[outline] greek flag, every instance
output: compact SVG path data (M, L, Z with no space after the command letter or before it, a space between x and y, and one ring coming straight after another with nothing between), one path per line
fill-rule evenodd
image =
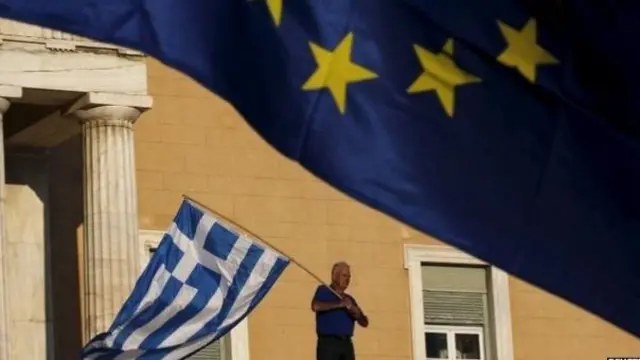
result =
M274 284L289 264L289 259L250 236L239 233L221 220L204 211L188 200L184 200L174 220L109 330L93 338L83 349L82 359L184 359L225 335L255 308Z

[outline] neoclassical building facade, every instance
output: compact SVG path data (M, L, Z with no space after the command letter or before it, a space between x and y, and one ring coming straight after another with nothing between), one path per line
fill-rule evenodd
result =
M142 113L151 107L153 99L148 95L146 67L142 53L98 43L59 32L4 20L0 24L0 114L4 129L0 168L0 230L0 359L42 359L55 357L54 340L74 335L65 334L65 315L55 316L55 302L64 302L80 296L81 312L83 340L107 328L129 293L139 272L136 176L133 125ZM71 289L62 285L70 280L58 279L55 269L64 258L56 257L58 247L65 247L59 229L69 217L76 216L71 209L82 207L78 221L82 226L82 253L74 262L79 265L74 274L81 273L83 282L75 294L63 293ZM67 170L74 162L83 170L75 177ZM64 154L56 154L70 139L76 143ZM79 189L77 198L67 197L69 188Z
M568 303L362 205L337 192L270 148L229 105L181 74L138 52L4 19L0 23L0 111L3 132L0 161L0 275L0 360L75 359L86 340L109 326L177 210L183 194L188 194L253 231L328 280L331 263L342 259L352 265L353 276L351 292L369 315L371 327L357 330L355 343L358 360L536 360L597 359L640 354L640 340ZM292 264L258 308L230 334L192 359L227 360L313 359L315 355L314 317L308 306L317 282Z

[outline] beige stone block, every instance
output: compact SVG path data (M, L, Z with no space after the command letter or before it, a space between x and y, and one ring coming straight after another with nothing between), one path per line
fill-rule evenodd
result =
M137 141L135 145L137 170L143 170L169 172L183 172L188 169L185 164L188 149L186 147L173 144L141 142Z
M258 329L264 329L265 326L272 326L278 322L281 316L280 317L279 308L273 305L275 304L269 302L271 292L265 296L263 300L255 310L249 315L249 319L248 324L250 333L252 329L260 330Z
M282 288L284 290L288 291L288 292L297 287L308 289L306 292L313 292L318 284L312 277L308 276L308 274L298 266L292 263L284 274L280 277L282 282L288 284L287 286ZM324 276L321 274L318 275L324 280ZM280 306L284 306L282 305L275 304L273 305Z
M249 188L250 193L254 195L259 195L292 198L304 198L304 191L300 186L300 181L285 179L279 179L261 178L259 179L254 179Z
M234 128L238 127L243 128L249 128L248 124L237 112L232 106L227 103L225 103L224 109L226 108L227 110L221 110L216 120L216 126L222 128Z
M138 188L143 189L160 190L164 188L163 177L163 173L159 171L138 170L136 171L137 185Z
M349 199L343 194L326 183L322 181L318 180L306 180L298 182L302 196L302 197L312 199L337 200L348 201Z
M219 175L207 175L207 185L208 191L215 193L234 195L248 195L249 193L247 190L254 179L250 178L243 178L233 177L228 174L223 174Z
M47 359L47 341L45 328L45 324L40 322L24 321L14 321L10 323L11 329L9 333L9 340L11 344L10 349L11 352L10 359Z
M264 152L254 152L249 149L237 148L232 151L227 151L233 159L233 175L241 177L253 177L268 178L273 177L276 171L277 162L277 158L269 154L265 154Z
M170 67L165 65L159 61L152 57L145 57L145 63L147 67L147 71L149 76L162 77L172 79L185 79L186 75Z
M235 176L233 177L217 177L210 179L211 182L215 182L219 190L225 191L240 195L249 195L265 197L292 197L290 190L285 182L280 181L276 179L253 177L255 176Z
M212 93L188 78L171 78L152 76L148 76L148 85L150 94L154 96L160 95L180 97L191 97L208 98L212 96Z
M366 246L370 249L372 256L372 261L375 265L376 268L387 268L396 269L400 266L403 266L404 258L404 249L401 243L368 243L362 246Z
M378 311L369 312L368 315L370 319L370 324L369 328L383 332L389 330L404 332L410 332L411 326L411 316L409 311L394 310L384 311L376 310Z
M135 137L135 141L138 142L158 143L162 142L162 136L161 129L158 123L158 118L153 113L156 109L154 108L143 114L140 117L134 124Z
M248 127L241 126L227 127L222 124L223 126L208 127L204 133L206 140L206 144L213 147L227 149L225 150L238 149L251 149L269 156L275 156L276 152L254 131ZM218 116L212 122L219 122L220 117ZM245 121L238 117L237 121Z
M238 195L251 195L263 197L301 198L303 197L297 181L266 178L239 176L232 176L227 174L225 175L212 175L208 177L209 188L214 192L224 193Z
M315 316L311 309L308 301L307 304L307 308L302 309L298 308L274 307L272 311L277 312L278 316L276 317L274 325L283 326L297 326L301 327L305 329L315 329Z
M290 344L293 346L288 346L287 359L301 359L314 358L316 341L315 334L315 327L303 326L296 325L290 326L286 325L282 325L283 332L286 339L285 344Z
M591 359L596 354L585 354L590 351L586 349L584 351L576 350L573 345L573 339L559 336L539 337L520 338L514 334L514 355L517 360L530 360L544 358L544 359L561 360L577 356Z
M206 206L213 212L231 220L237 223L237 217L235 213L235 204L233 196L230 195L218 194L207 192L192 192L188 191L187 195L191 197ZM174 214L179 209L175 206Z
M574 333L582 335L586 335L594 333L615 333L616 329L596 316L560 298L538 289L520 282L520 286L511 289L511 302L512 314L514 321L517 325L530 330L534 330L536 326L529 326L529 322L558 320L557 330L567 333Z
M402 356L408 358L410 354L409 352L411 348L410 339L410 331L384 330L377 330L369 328L360 330L359 335L362 335L362 338L358 337L357 342L358 351L367 356L382 357ZM365 350L369 346L375 346L376 352L372 354Z
M246 222L247 221L258 218L262 221L267 221L280 222L283 206L279 198L271 197L245 196L236 196L234 199L236 214L238 221Z
M263 330L266 328L260 328L256 327L250 328L250 351L252 360L290 359L289 353L291 346L287 346L286 344L292 344L288 340L282 328L270 325L268 325L267 331Z
M278 239L274 243L282 247L282 241L291 238L296 224L290 223L272 221L268 221L258 218L246 218L242 221L241 225L250 230L258 236L264 239Z
M398 238L404 244L414 244L429 245L448 246L447 244L432 237L428 235L415 232L407 226L398 222L396 222L393 228L393 233L398 235L393 236L396 242Z
M358 359L368 356L374 356L380 353L379 344L379 335L377 330L370 328L362 328L358 326L354 330L354 334L353 341L356 354Z
M329 215L330 213L328 220L330 224L347 224L352 226L355 225L378 225L382 223L383 219L378 212L360 203L353 201L343 201L337 200L335 201L328 201L327 204Z
M536 294L542 292L539 288L513 276L509 276L509 287L511 292L514 293L531 292Z
M170 174L166 173L163 179L163 188L174 192L185 193L197 192L202 193L208 191L208 182L207 175L199 174L182 174L178 173Z
M159 230L163 231L167 230L169 226L173 220L175 214L139 214L139 225L141 229L155 230Z
M299 251L304 252L314 251L314 246L320 243L324 243L328 237L328 226L322 223L324 213L322 210L322 206L312 206L315 208L307 212L307 216L315 218L304 222L302 218L298 222L285 221L285 223L291 224L291 232L288 237L293 241L300 246ZM319 212L316 216L315 212Z
M326 283L330 283L330 276L331 262L323 261L317 259L313 259L309 256L296 256L295 258L312 273ZM311 275L294 264L292 266L286 273L285 278L290 282L304 285L305 286L310 286L311 290L309 291L313 292L319 284L316 278Z
M187 144L200 146L205 144L205 132L203 127L192 126L186 127L188 126L169 124L162 124L158 126L161 137L161 141L165 143L183 144Z
M177 210L182 198L180 193L176 191L146 189L142 188L138 190L139 205L138 210L141 217L160 214L169 214L174 215Z
M406 271L404 277L399 279L396 273L403 271L400 269L389 269L379 268L375 266L359 266L351 265L352 282L353 286L358 286L371 291L371 295L375 293L375 289L385 289L385 291L390 291L387 289L402 290L399 288L406 283Z
M401 228L395 224L382 222L372 222L367 224L354 224L350 227L351 229L348 240L355 243L366 242L372 243L379 242L383 243L402 244L402 237Z
M274 307L280 308L299 309L305 310L309 309L310 303L317 286L317 284L312 282L304 283L287 281L285 272L282 279L280 279L278 284L270 293L267 300L266 296L264 301L268 300L268 305ZM293 269L288 269L287 272L291 271Z
M163 141L160 132L161 127L158 125L184 125L184 119L188 112L186 110L192 102L202 101L199 99L193 99L171 96L154 96L154 104L153 108L144 113L136 123L136 137L138 136L139 128L138 129L139 123L143 122L147 125L145 128L153 131L157 136L157 141Z
M350 239L351 235L351 228L347 225L341 225L327 224L326 228L327 232L327 240L336 240L345 241Z
M345 261L351 264L353 273L354 272L362 271L376 264L373 261L372 249L365 244L357 244L347 241L339 241L329 240L326 242L327 246L327 253L331 258L342 261Z
M46 297L45 294L45 280L44 261L45 257L43 244L23 242L14 242L6 244L7 256L5 257L6 265L6 274L7 288L12 290L8 292L8 308L12 310L8 317L14 321L30 321L43 323L46 319L45 306ZM46 330L42 327L41 331Z
M181 117L183 126L190 126L194 125L222 129L233 129L248 128L248 126L231 105L214 95L210 98L195 98L187 99L183 103L183 116Z
M325 201L317 201L298 199L288 199L279 198L282 205L282 221L299 223L320 224L326 224L327 220L327 209Z
M315 178L310 173L299 164L283 156L279 156L277 160L276 172L275 172L274 176L278 178L285 179L314 180Z
M408 291L409 287L406 272L402 274L402 270L395 269L386 271L379 269L371 269L362 274L358 273L354 274L353 288L352 292L357 292L362 300L357 300L363 303L371 311L398 311L409 312L409 304ZM399 277L396 273L400 273Z
M192 146L187 149L185 156L186 160L186 172L192 174L223 175L225 176L234 173L234 163L233 154L213 151L205 147L200 147Z
M517 318L513 323L513 329L519 333L528 336L540 337L555 336L584 336L595 335L587 328L580 328L580 321L568 319L546 318ZM549 329L553 329L553 335L550 334Z

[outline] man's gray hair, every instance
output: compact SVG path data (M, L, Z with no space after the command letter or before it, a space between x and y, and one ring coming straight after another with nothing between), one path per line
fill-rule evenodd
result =
M335 263L334 263L332 267L331 274L333 274L337 271L336 270L343 267L350 268L350 266L347 262L343 261L339 261Z

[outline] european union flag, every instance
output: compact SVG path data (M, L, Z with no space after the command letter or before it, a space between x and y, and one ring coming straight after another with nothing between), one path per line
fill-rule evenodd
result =
M233 104L269 143L332 185L363 202L551 292L561 296L640 336L640 129L639 113L640 53L640 1L518 0L306 0L0 0L0 16L37 24L141 50L186 73Z

